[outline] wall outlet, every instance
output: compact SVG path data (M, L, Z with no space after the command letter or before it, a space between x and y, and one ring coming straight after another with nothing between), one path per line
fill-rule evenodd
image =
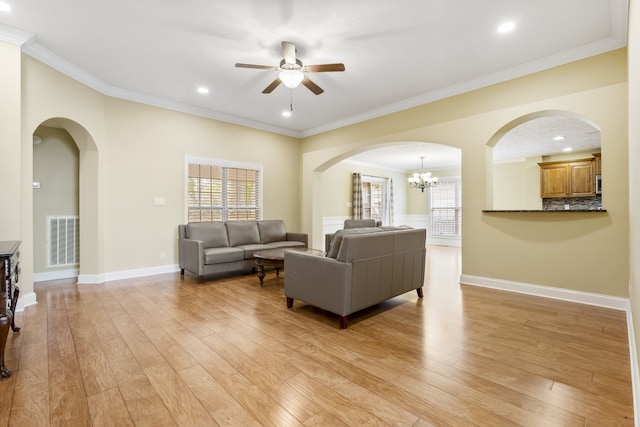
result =
M160 254L160 258L161 260L165 260L166 258L166 252L161 252Z
M154 206L164 206L166 203L164 197L154 197L153 202Z
M564 206L564 210L570 210L570 206L569 204L565 204Z

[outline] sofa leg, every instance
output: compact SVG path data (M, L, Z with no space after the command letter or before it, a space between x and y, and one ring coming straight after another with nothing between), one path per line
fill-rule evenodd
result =
M200 275L202 276L198 276L198 282L199 284L203 284L204 282L204 276Z
M286 297L287 308L290 309L293 307L294 298Z
M421 286L420 288L416 288L417 293L419 298L423 298L423 290Z
M180 276L184 276L185 272L185 270L181 268L180 271Z
M347 322L347 316L340 316L340 328L342 329L346 329L348 325Z

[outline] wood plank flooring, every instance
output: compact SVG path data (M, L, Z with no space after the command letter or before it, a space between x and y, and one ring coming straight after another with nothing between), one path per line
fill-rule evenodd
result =
M201 286L192 275L181 279L177 273L111 282L101 285L77 285L68 280L36 285L38 303L17 314L18 334L9 333L5 361L15 375L0 384L0 426L356 426L364 425L417 426L551 426L634 425L626 319L625 312L459 285L460 249L434 246L429 248L423 301L412 291L351 317L348 330L339 330L338 317L296 301L292 310L286 310L282 278L268 272L262 289L254 275L242 274L211 279Z

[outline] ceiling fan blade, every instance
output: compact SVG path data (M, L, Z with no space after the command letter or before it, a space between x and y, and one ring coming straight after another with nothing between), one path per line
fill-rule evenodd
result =
M286 64L296 64L296 48L294 44L290 42L282 41L282 46L283 56Z
M307 72L340 72L345 71L345 66L341 63L336 63L334 64L328 64L312 65L308 65L304 67Z
M237 63L236 62L235 67L242 68L262 69L267 70L276 70L279 68L278 67L262 65L251 64Z
M280 79L278 78L277 78L261 92L264 94L269 94L282 83Z
M325 91L316 84L306 77L304 77L303 81L302 79L302 84L310 90L316 95L318 95L324 92Z

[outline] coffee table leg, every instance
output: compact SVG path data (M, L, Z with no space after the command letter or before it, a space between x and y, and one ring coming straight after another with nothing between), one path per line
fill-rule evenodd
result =
M264 267L263 265L259 264L257 266L257 275L259 279L261 288L263 285L263 280L265 276Z
M276 267L275 269L276 273L276 276L278 279L279 275L280 268Z

